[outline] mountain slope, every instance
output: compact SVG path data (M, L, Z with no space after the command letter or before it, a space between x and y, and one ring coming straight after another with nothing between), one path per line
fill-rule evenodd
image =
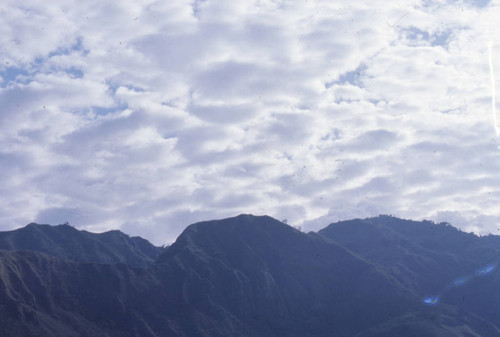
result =
M22 251L16 252L0 251L0 335L5 336L155 336L155 333L148 333L148 328L141 318L136 318L136 311L148 306L143 297L155 283L154 277L142 269L132 269L122 264L105 264L75 263L32 251Z
M438 308L423 308L414 312L394 318L378 326L369 329L355 336L356 337L423 337L454 337L458 336L471 337L482 337L489 336L494 337L500 335L500 330L489 322L477 316L462 310L453 307L445 306Z
M154 262L163 249L152 245L148 241L138 237L131 237L119 231L113 231L97 234L78 230L71 226L67 225L50 226L48 225L30 224L23 228L7 232L0 232L0 249L11 250L32 250L42 252L52 256L73 261L84 262L117 263L125 263L134 266L144 267Z

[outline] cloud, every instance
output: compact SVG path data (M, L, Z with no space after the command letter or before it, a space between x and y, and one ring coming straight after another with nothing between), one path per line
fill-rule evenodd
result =
M493 55L500 54L499 28L496 23L500 8L490 1L404 1L394 5L361 1L343 2L225 1L110 1L65 2L53 1L49 4L6 2L0 10L8 20L0 29L0 119L1 165L0 221L6 230L34 221L57 223L69 221L78 227L97 231L115 228L144 236L158 244L170 242L191 222L245 213L268 214L308 230L321 228L331 221L389 213L408 218L426 218L453 221L479 232L491 231L500 220L494 201L500 197L497 139L492 125L488 43L493 41Z

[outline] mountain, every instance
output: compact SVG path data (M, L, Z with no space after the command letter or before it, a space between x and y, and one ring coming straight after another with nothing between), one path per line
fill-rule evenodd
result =
M388 319L397 313L410 307L414 298L375 266L354 256L342 247L315 235L304 234L272 218L242 215L229 219L198 223L187 228L170 248L159 257L158 264L165 264L171 278L168 284L173 285L178 302L182 302L191 307L216 309L222 314L228 312L257 336L276 336L277 332L284 336L315 336L350 335ZM386 293L384 297L379 296L380 291Z
M498 290L496 271L488 271L488 275L474 277L465 285L448 291L438 305L427 305L422 301L431 285L446 287L437 281L420 283L426 272L438 270L433 266L465 257L456 246L456 240L472 241L468 249L477 255L493 257L498 245L494 238L478 238L459 232L439 247L423 237L440 238L426 233L442 225L400 221L390 218L355 220L349 224L332 224L319 233L304 233L267 216L240 215L229 219L200 222L187 227L174 244L160 253L155 262L139 265L124 258L118 262L109 256L124 257L123 246L98 234L78 231L74 228L31 225L19 230L34 233L33 228L44 233L39 240L31 234L26 239L13 239L12 232L0 233L0 243L10 242L15 251L0 250L0 336L106 336L110 337L209 336L342 336L346 337L447 336L499 336L493 304L483 311L477 310L475 301L458 302L458 291L466 291L471 285L475 290L475 296L487 296L486 291ZM411 244L408 253L413 259L400 259L390 254L404 251L404 244ZM449 267L450 276L444 272L439 277L448 282L451 274L458 272ZM104 244L111 253L104 249L89 238ZM441 256L452 255L456 248L458 256L453 258ZM419 229L400 227L405 225L423 227ZM414 276L420 276L414 283L407 281ZM113 232L114 238L128 237ZM443 225L437 230L452 230ZM400 276L404 272L412 273L407 277ZM406 263L415 260L422 264ZM424 264L432 261L431 268ZM474 266L475 257L469 262ZM418 256L425 253L421 261Z
M79 230L66 224L54 226L36 224L32 223L23 228L6 232L0 232L0 249L9 250L31 250L41 252L59 258L77 262L123 263L139 267L144 267L154 262L164 249L154 246L146 240L139 237L131 237L119 231L113 231L97 234Z
M491 235L480 237L473 234L462 232L447 223L435 224L429 221L418 222L387 216L381 216L373 218L345 221L334 223L318 232L361 257L379 266L405 286L423 298L427 296L439 296L441 302L464 309L489 321L500 327L500 279L494 268L500 259L500 237ZM484 273L480 271L489 266L492 268L491 273Z

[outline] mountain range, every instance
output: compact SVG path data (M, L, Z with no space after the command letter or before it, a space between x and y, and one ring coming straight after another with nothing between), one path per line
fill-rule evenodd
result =
M500 237L492 235L481 237L460 231L447 223L419 222L384 216L333 223L318 232L305 233L267 216L240 215L232 218L201 222L188 226L170 247L156 247L144 239L115 231L98 234L81 231L66 224L55 226L32 224L17 230L0 233L0 336L106 336L110 337L217 336L290 336L387 337L438 336L489 337L500 336L500 279L495 266L500 259Z

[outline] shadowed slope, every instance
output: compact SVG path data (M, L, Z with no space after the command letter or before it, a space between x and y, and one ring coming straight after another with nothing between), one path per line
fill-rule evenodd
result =
M150 329L147 322L149 304L155 306L154 297L148 292L158 283L152 274L142 269L132 269L123 264L106 264L76 263L58 259L41 253L30 251L9 252L0 250L0 335L9 336L156 336Z

